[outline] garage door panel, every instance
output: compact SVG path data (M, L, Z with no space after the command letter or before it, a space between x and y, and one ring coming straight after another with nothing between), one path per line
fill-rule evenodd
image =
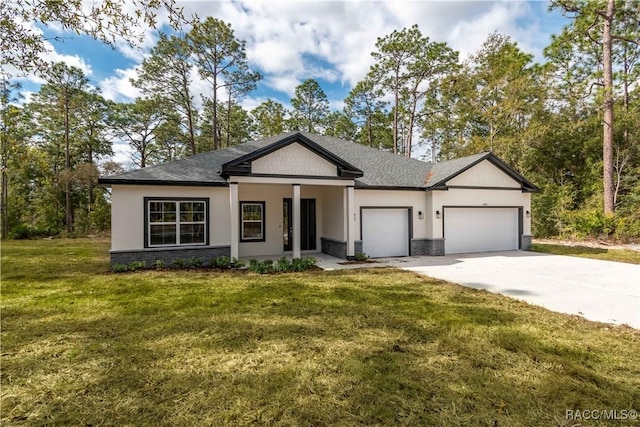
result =
M367 208L362 210L362 230L363 252L372 257L405 256L409 256L409 238L408 209L404 208L374 209Z
M514 250L518 249L519 235L518 208L446 208L444 217L445 235L445 253L449 254L493 251Z

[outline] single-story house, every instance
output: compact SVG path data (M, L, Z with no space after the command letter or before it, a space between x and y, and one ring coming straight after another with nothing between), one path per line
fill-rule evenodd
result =
M201 257L207 260L224 255L234 258L289 255L299 258L307 253L322 252L345 260L361 252L373 257L429 255L525 249L531 245L531 196L538 188L490 152L438 163L430 163L403 157L337 138L301 132L291 132L99 179L99 183L111 186L112 206L112 264L137 260L151 263L159 259L168 264L177 258Z

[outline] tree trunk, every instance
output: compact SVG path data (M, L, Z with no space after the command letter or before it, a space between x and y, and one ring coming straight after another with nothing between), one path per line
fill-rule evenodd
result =
M65 205L66 227L67 234L73 232L73 216L71 198L71 172L70 149L70 114L69 97L70 95L67 90L65 96L64 119L65 157Z
M219 146L218 130L217 107L217 77L216 70L214 70L213 83L213 99L212 97L213 104L212 121L213 121L212 125L213 131L213 150L218 150Z
M398 86L399 84L399 80L400 79L396 78L396 86L394 95L395 97L394 101L395 103L393 123L393 154L398 154L398 136L399 130L398 121L399 113L398 115L399 101L399 90Z
M197 151L196 149L194 127L194 122L191 101L189 94L188 87L188 83L183 73L183 88L186 99L186 111L188 123L189 141L189 147L192 155L195 155Z
M604 100L603 158L604 211L605 214L613 214L615 210L615 202L614 204L615 190L613 172L613 137L614 115L613 90L612 55L612 39L611 32L615 8L615 0L607 0L606 11L604 15L603 46L603 66Z
M3 130L1 135L2 141L2 148L1 183L2 188L1 191L0 207L1 225L1 237L5 240L8 236L8 196L7 166L8 138L6 134L6 130Z

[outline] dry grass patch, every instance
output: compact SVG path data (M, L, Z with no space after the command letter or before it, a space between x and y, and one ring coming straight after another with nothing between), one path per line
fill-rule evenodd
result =
M347 425L507 425L511 426L572 425L564 419L566 409L638 409L640 405L640 332L625 327L611 327L551 312L488 292L473 290L392 269L299 273L269 276L195 271L154 271L117 275L107 273L106 240L62 240L58 241L3 242L2 259L2 423L9 425Z

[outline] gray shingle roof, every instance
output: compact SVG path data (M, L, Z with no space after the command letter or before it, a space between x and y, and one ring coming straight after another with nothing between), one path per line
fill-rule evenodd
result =
M223 165L238 158L298 133L302 135L346 162L363 171L364 175L356 179L356 187L361 188L371 187L426 188L439 184L492 154L484 153L434 164L400 156L337 138L303 132L289 132L223 149L204 153L178 160L131 171L100 179L102 184L113 184L210 185L226 185L226 179L220 175Z

